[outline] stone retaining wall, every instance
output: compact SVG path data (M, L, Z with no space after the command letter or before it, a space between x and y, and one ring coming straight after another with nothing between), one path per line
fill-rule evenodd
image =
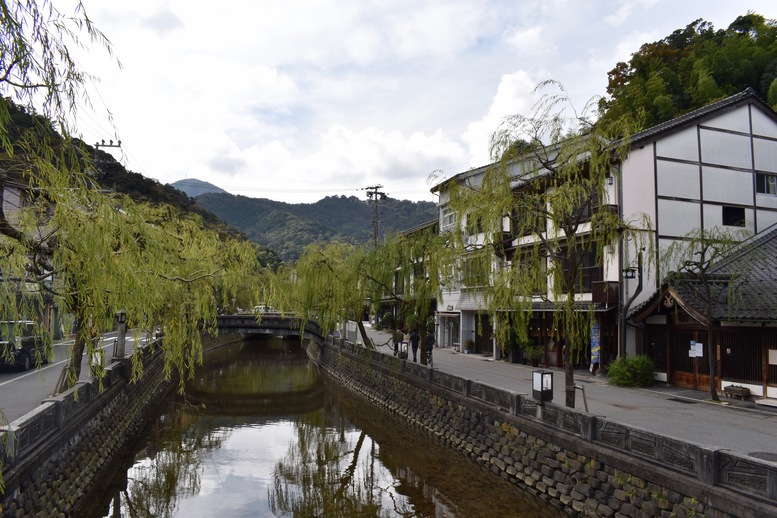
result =
M0 496L3 516L73 516L80 502L100 475L102 469L136 433L145 423L149 415L164 398L172 384L164 378L162 357L159 348L150 347L143 350L144 374L140 383L129 383L129 359L114 363L107 368L103 392L98 392L96 379L81 383L59 396L47 399L39 408L17 420L0 432L8 447L1 457L5 490ZM240 339L240 335L226 334L215 338L205 337L202 344L205 350L217 348Z
M777 515L777 465L679 441L548 403L541 405L534 399L445 373L348 343L336 346L330 342L322 347L310 344L308 355L344 387L422 430L481 465L484 469L515 484L571 514L582 516L656 517L760 517Z

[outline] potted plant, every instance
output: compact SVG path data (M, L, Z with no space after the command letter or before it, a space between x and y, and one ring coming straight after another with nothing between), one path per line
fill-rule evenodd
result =
M542 348L534 345L535 344L528 344L524 349L524 353L527 358L531 361L531 366L535 367L539 366L539 362L542 357L544 352Z
M468 354L474 353L474 348L475 344L473 340L466 340L465 343L465 353Z

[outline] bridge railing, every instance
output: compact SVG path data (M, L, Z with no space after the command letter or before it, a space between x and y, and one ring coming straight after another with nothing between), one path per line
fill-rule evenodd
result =
M297 336L304 335L304 338L310 339L322 344L325 338L317 322L303 319L293 315L274 313L261 313L256 315L250 314L218 315L217 321L220 332L235 332L247 335L253 334L266 335L280 335L287 336L292 335Z

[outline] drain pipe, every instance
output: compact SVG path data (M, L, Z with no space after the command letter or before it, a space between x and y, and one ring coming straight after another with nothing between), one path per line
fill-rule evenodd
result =
M623 304L621 315L620 338L620 345L619 356L625 356L626 350L626 317L628 310L635 299L641 293L643 285L643 253L641 249L638 254L638 264L637 268L638 284L636 289L632 296Z

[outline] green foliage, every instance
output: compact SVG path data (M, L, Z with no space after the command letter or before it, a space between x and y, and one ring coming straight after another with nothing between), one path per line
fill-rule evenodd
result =
M652 246L644 231L650 229L648 218L640 214L634 222L624 222L614 211L599 209L614 202L607 178L618 174L612 163L625 157L634 123L627 117L597 122L596 103L589 103L581 113L574 109L560 84L548 80L537 89L556 88L550 93L542 95L531 115L516 115L506 118L492 139L492 154L498 162L484 170L478 179L473 176L446 183L441 199L465 225L464 232L451 232L448 238L461 255L456 260L462 266L464 286L479 288L494 323L498 343L507 343L513 331L524 341L535 302L542 301L552 305L556 340L563 339L572 358L567 364L566 383L573 384L573 366L586 349L594 314L581 308L578 303L584 288L583 268L604 264L621 240L640 246ZM473 244L469 236L482 230L483 242Z
M608 365L608 374L610 382L616 385L632 387L647 387L652 385L654 380L654 363L648 356L642 355L631 357L620 357Z
M619 62L609 73L608 98L600 103L606 111L606 118L613 120L626 114L643 113L646 128L751 87L774 107L775 101L769 99L771 87L777 77L777 23L753 12L739 17L725 30L715 30L709 22L699 19L658 41L644 44L628 63Z
M767 93L767 101L773 109L777 110L777 78L771 83Z
M221 193L205 193L197 197L197 203L215 214L224 221L238 228L251 240L276 251L283 261L293 261L298 259L307 245L337 241L362 244L373 240L373 207L355 196L330 196L311 204L293 204ZM390 199L381 202L379 209L381 239L385 238L391 234L407 229L436 218L436 204L429 202L415 202Z
M242 296L255 298L261 276L256 250L236 233L221 232L222 228L207 227L199 216L165 205L152 205L100 188L99 179L118 183L116 164L70 135L68 118L77 112L77 102L88 101L87 82L93 78L79 68L69 53L69 46L81 46L80 34L111 51L109 42L90 22L79 2L74 16L64 16L47 0L35 2L1 2L0 25L0 89L8 96L0 98L0 271L3 277L0 292L0 314L6 319L30 319L43 322L51 310L77 322L65 382L59 389L71 387L79 378L83 353L94 353L100 334L114 326L114 315L120 310L126 311L129 327L139 331L161 327L165 334L163 348L166 373L179 372L183 381L201 361L201 330L215 332L216 310L221 302ZM187 200L174 191L156 188L135 193L138 200L151 199L163 192L186 205ZM143 371L137 356L133 356L133 375L136 380ZM159 184L137 181L138 185L155 187ZM123 175L137 180L138 175Z
M449 269L444 269L449 260L443 237L431 227L411 234L391 236L378 248L335 242L324 245L308 245L297 263L283 265L276 274L271 276L269 302L282 311L292 311L303 317L315 319L325 332L333 330L337 324L358 318L366 302L376 310L380 302L390 301L399 307L399 322L414 321L421 323L433 310L432 301L440 297L442 286L450 277Z
M530 344L523 347L526 357L532 360L537 360L541 359L544 353L543 348Z

